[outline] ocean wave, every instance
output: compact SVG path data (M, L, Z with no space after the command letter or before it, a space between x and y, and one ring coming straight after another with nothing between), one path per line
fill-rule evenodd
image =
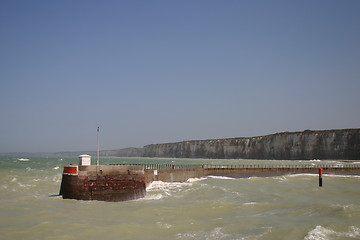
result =
M201 177L203 178L190 178L185 182L189 183L192 183L200 181L207 179L206 177Z
M223 176L215 176L211 175L206 178L214 179L227 180L235 180L236 178L229 177Z
M261 227L260 232L255 234L244 236L244 234L240 233L225 233L224 228L220 227L215 227L215 228L209 231L190 232L186 233L180 233L176 234L176 238L179 239L231 239L250 240L259 239L263 237L272 231L272 227Z
M289 177L302 177L300 176L309 177L318 176L318 174L308 173L300 173L296 174L289 174L284 176ZM324 173L323 176L325 175Z
M229 236L231 235L222 232L222 228L221 227L217 227L212 230L208 232L200 231L201 232L187 233L179 233L176 235L177 239L223 239L231 237Z
M25 162L30 161L30 159L24 158L20 158L16 160Z
M158 227L164 229L168 229L172 227L172 225L167 223L159 222L156 223Z
M62 174L56 174L56 175L52 177L52 181L57 183L61 182L62 178Z
M185 186L191 186L192 184L192 182L166 182L158 181L154 181L145 189L148 191L155 191L160 190L164 191L171 190L180 189Z
M245 206L252 205L259 204L256 202L247 202L242 204Z
M27 188L36 186L37 185L23 183L18 180L19 179L15 177L14 176L10 182L12 183L11 186L11 191L17 191L18 188L15 186L19 186L21 188Z
M135 201L154 200L159 200L165 197L164 196L164 195L160 193L156 194L152 194L148 192L147 192L144 198L140 198L135 200Z
M346 178L360 178L360 176L358 175L344 175L330 174L323 174L323 176L331 177Z
M199 178L194 178L184 182L169 182L155 181L150 184L146 189L147 194L146 195L145 200L158 200L167 197L179 197L184 196L180 193L183 193L197 190L192 187L195 182L203 180Z
M347 210L352 212L354 209L356 213L356 207L354 205L350 204L345 205L337 204L332 204L331 207L335 208L339 208L343 210Z
M278 176L273 178L279 181L279 182L283 182L288 181L288 178L285 176Z
M353 226L349 227L348 231L346 232L338 232L328 228L326 228L322 226L316 226L314 230L309 231L307 235L304 239L307 240L324 240L331 239L334 237L342 238L346 237L347 238L359 239L360 235L360 228Z
M358 175L344 175L332 174L328 174L324 173L326 174L322 174L322 176L327 177L333 177L350 178L360 178L360 176ZM297 177L301 176L318 177L319 175L320 174L310 173L301 173L297 174L289 174L282 176L285 177ZM274 177L277 178L279 177Z

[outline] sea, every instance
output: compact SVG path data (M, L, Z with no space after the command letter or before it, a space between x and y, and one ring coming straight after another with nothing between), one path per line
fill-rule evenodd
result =
M184 240L201 239L277 240L281 239L294 240L335 240L360 239L360 177L323 174L323 187L318 187L318 176L314 174L305 174L270 177L231 178L211 176L203 178L194 178L182 183L154 182L147 187L146 198L124 202L115 202L64 200L58 195L61 183L63 166L72 163L77 165L78 157L0 157L0 240L42 240L111 240L120 239L124 240L149 239L163 240L175 239ZM239 165L243 164L256 165L315 165L327 164L339 166L346 164L360 164L356 161L351 163L315 160L309 161L283 161L231 159L227 160L213 159L118 158L102 157L99 164L145 164L198 164Z

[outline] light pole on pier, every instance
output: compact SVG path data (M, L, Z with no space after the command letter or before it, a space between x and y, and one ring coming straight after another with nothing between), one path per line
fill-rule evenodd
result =
M97 166L99 166L99 127L97 127Z

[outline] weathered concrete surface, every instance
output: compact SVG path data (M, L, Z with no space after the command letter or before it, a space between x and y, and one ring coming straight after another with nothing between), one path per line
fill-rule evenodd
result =
M146 184L147 185L154 181L173 182L184 182L191 178L199 178L207 176L208 174L207 170L202 168L197 168L195 169L163 169L155 170L151 169L145 170L145 174Z
M148 169L144 170L144 166L134 165L105 165L93 166L79 166L79 170L78 175L69 175L63 174L60 190L60 194L65 199L90 200L111 201L113 202L131 200L144 197L146 193L146 186L154 181L173 182L184 182L191 178L199 178L209 176L224 176L236 178L242 178L255 176L259 177L276 176L291 174L307 173L318 174L318 168L309 167L277 168L205 168L201 167L197 168L181 169ZM327 167L323 168L323 174L329 174L354 175L360 175L360 166L341 168Z
M301 159L305 160L312 159L337 159L360 160L360 129L343 129L341 130L334 130L312 131L308 130L301 132L287 132L274 134L265 136L242 138L234 138L224 139L187 141L175 143L153 144L144 147L144 157L150 157L190 158L212 158L227 159L231 158L250 159L281 159L296 160Z
M76 176L67 175L63 174L60 190L60 194L65 199L90 200L113 201L123 201L141 198L145 196L146 189L144 169L143 166L115 165L103 165L97 166L94 165L90 166L79 166L79 174Z
M79 176L88 176L107 175L121 175L140 174L144 174L144 167L140 165L92 165L88 166L79 166Z
M145 177L147 187L152 181L175 182L184 182L191 178L200 178L210 176L219 176L236 178L259 177L279 176L297 174L318 174L318 168L298 167L300 168L207 168L185 169L161 169L157 170L149 169L145 170ZM344 168L328 167L323 169L323 174L346 175L360 175L360 167L348 168Z

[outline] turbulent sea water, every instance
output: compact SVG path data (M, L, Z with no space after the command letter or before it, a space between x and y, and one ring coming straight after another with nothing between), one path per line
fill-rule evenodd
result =
M153 182L147 189L147 196L143 199L116 203L93 201L64 200L57 195L60 188L63 164L77 163L77 158L43 158L29 157L29 160L12 157L0 157L0 239L6 240L23 239L85 239L89 240L132 239L178 239L182 240L199 239L234 239L249 240L266 239L315 240L332 239L336 240L353 239L360 239L360 176L341 176L323 175L323 187L318 188L318 176L309 174L272 177L256 177L237 179L211 176L199 179L190 179L184 183L175 183ZM260 160L161 159L149 158L101 158L101 164L121 163L224 164L257 164ZM322 164L325 162L313 161L261 161L261 164ZM342 162L328 162L341 166Z

